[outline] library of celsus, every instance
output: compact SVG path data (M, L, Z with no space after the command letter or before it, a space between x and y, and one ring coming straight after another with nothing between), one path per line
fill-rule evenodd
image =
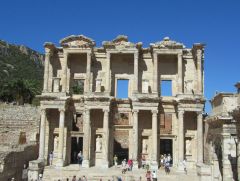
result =
M44 87L41 96L41 122L38 160L30 164L48 164L48 155L53 150L53 165L60 167L76 163L76 156L81 150L83 155L82 166L107 168L113 165L113 159L116 154L120 163L124 158L133 160L133 169L141 167L141 158L145 158L150 167L155 168L159 166L160 155L171 154L173 165L181 170L182 161L186 158L190 167L196 167L196 164L203 162L203 115L205 100L203 93L204 89L204 45L199 43L193 44L192 48L186 48L183 44L166 37L161 41L150 44L148 48L143 47L141 42L135 43L130 42L126 36L119 36L110 41L104 41L101 47L96 47L95 42L91 39L82 35L73 35L60 40L60 48L51 43L45 43L45 56Z

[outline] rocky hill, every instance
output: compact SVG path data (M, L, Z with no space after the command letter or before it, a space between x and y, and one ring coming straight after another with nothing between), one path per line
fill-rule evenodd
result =
M44 55L25 46L21 45L16 45L8 43L4 41L0 40L0 100L5 102L9 102L21 100L22 103L26 102L30 103L36 94L40 93L42 88L43 74L43 63Z

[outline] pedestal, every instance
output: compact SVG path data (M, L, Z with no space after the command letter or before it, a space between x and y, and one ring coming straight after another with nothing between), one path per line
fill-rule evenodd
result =
M82 165L83 168L89 168L90 167L90 163L89 160L83 160Z
M133 161L133 170L138 170L139 166L138 161Z
M42 174L44 169L44 160L32 160L34 161L30 161L29 164L28 176L28 180L38 180L39 176L39 174Z
M158 170L158 165L157 161L152 161L150 167L151 170Z

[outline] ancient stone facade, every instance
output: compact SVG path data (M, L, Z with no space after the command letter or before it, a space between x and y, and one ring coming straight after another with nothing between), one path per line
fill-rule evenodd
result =
M239 131L240 111L239 107L240 103L240 95L238 90L238 93L217 93L211 101L212 107L212 112L205 120L206 124L205 124L204 147L204 160L205 164L209 166L211 180L222 180L224 181L237 180L240 175L240 161L238 158L240 154L239 141ZM239 87L240 83L236 83L236 87Z
M141 165L142 156L152 168L158 168L160 154L171 154L173 158L173 165L181 169L182 160L187 156L189 167L193 167L198 163L203 162L203 119L202 115L205 101L203 93L204 73L203 65L204 55L204 44L194 44L192 48L186 48L183 44L171 40L167 37L160 41L152 44L147 48L143 48L141 42L137 43L129 42L127 36L118 36L115 40L103 42L102 47L95 47L95 42L91 39L82 35L73 35L60 40L60 47L56 47L53 43L45 43L45 59L44 86L41 98L41 121L39 159L31 163L36 166L42 163L48 164L48 155L52 150L54 154L53 164L60 167L75 163L76 155L81 149L83 153L82 167L88 167L93 166L107 168L113 164L113 158L116 154L119 159L128 158L133 160L135 170ZM118 80L128 80L127 98L118 98ZM162 96L162 85L165 81L170 82L171 96Z

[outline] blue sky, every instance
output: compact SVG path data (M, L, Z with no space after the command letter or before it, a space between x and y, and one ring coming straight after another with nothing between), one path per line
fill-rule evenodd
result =
M83 34L94 39L99 47L103 40L111 40L120 34L124 34L128 36L130 41L137 42L141 40L146 48L150 43L158 41L167 36L174 40L184 43L187 47L191 47L193 43L202 42L207 44L205 51L205 95L208 100L214 95L215 91L234 92L235 88L233 86L235 82L239 81L239 74L238 70L240 66L239 60L240 46L240 1L234 0L227 1L221 0L204 0L200 1L188 0L125 0L117 1L111 0L98 1L100 0L91 1L67 0L69 1L57 0L48 0L35 1L31 0L13 1L10 0L6 1L2 1L0 7L1 11L0 22L0 39L13 43L19 44L23 44L43 53L43 42L49 41L56 43L62 38L72 34ZM206 110L209 111L209 105Z

